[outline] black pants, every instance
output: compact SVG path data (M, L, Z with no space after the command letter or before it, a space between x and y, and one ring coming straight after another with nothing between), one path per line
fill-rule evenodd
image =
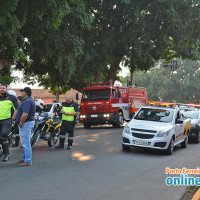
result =
M0 120L0 143L2 144L3 154L5 155L9 155L9 145L8 134L10 133L11 125L11 119L8 119L4 120Z
M8 138L8 134L10 133L11 125L11 119L8 119L4 120L0 120L0 142L3 141L7 140Z
M64 145L65 137L66 133L68 133L68 146L72 146L74 134L74 122L70 122L63 120L62 122L60 136L60 140L62 144L63 145Z

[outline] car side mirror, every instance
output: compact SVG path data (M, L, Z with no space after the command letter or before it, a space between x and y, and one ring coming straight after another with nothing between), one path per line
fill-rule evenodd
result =
M177 121L176 119L176 124L182 124L183 122L183 120L178 119Z

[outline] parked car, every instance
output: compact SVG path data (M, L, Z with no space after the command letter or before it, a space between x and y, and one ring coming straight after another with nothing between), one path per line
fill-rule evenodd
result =
M144 106L138 111L134 117L124 128L122 135L122 147L124 151L128 151L132 147L136 147L156 149L165 151L167 154L171 155L174 150L174 146L181 144L181 148L186 148L188 141L188 134L190 130L191 124L191 119L184 119L181 114L179 108L172 108L156 106Z
M187 118L191 119L191 126L190 131L188 136L189 140L189 141L193 140L197 143L199 143L200 141L200 109L192 107L183 106L179 108L181 109L180 110L184 117Z

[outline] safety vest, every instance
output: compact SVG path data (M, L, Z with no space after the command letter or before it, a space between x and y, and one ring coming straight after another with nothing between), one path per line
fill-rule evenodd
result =
M0 120L10 119L11 117L11 108L15 109L15 108L12 101L10 100L2 100L4 101L0 101Z
M135 104L132 102L129 107L129 113L135 113L136 111Z
M72 113L76 112L75 111L74 107L62 107L62 110L65 112ZM70 121L74 121L74 116L68 116L64 114L62 114L62 120Z

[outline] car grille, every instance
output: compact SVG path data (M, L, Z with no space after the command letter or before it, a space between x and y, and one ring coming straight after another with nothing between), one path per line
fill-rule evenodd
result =
M151 130L141 129L137 129L133 128L130 130L134 131L145 132L152 133L156 133L158 131Z
M148 134L144 134L132 132L132 135L135 137L145 139L150 139L154 137L154 135Z
M130 129L132 130L132 136L136 137L137 138L146 139L150 139L154 137L156 135L154 134L148 134L150 133L154 133L158 132L153 130L139 129L134 128Z
M85 106L85 111L105 111L105 105L96 105L94 106Z

